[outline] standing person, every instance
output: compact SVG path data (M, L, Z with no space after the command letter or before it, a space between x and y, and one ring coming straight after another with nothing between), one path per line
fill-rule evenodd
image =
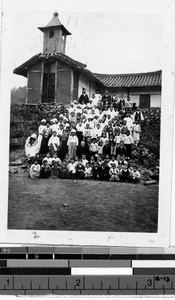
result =
M106 91L102 98L102 102L104 107L107 100L108 103L108 107L110 105L111 101L111 97L108 93L108 91Z
M133 134L133 143L137 146L140 141L140 138L141 128L139 124L139 122L137 119L133 125L133 130L132 128Z
M88 160L90 157L90 152L88 144L83 140L82 142L81 140L81 144L77 147L77 153L76 153L79 159L80 157L81 159L82 155L85 155Z
M53 133L48 142L49 149L51 157L53 157L56 152L57 155L60 145L60 139L57 135L57 132L55 131L53 131Z
M65 157L65 156L68 152L68 148L67 143L69 134L68 133L64 128L63 133L61 137L60 146L60 158L62 161Z
M125 157L124 158L126 157L126 147L124 146L124 142L121 140L118 148L116 148L117 161L119 162L121 159L121 157Z
M92 139L89 150L90 150L90 154L94 156L96 156L96 155L98 151L98 144L96 140L96 138L92 138Z
M49 122L48 123L47 121L46 126L43 131L43 133L40 149L40 153L43 155L47 153L48 153L49 149L48 144L49 138L51 137L52 133L52 129Z
M132 107L132 103L129 96L128 96L126 101L125 102L125 106L126 110L130 110Z
M122 94L120 99L119 102L119 111L123 110L124 107L125 109L125 100L123 94Z
M95 98L94 103L96 103L96 105L100 105L101 103L102 97L99 91L100 90L96 90Z
M133 122L134 122L138 121L139 123L144 120L144 119L143 115L141 111L137 106L137 108L133 115Z
M133 123L133 121L128 111L126 114L126 118L125 116L124 121L126 121L126 124L127 128L130 132L131 133L132 133Z
M76 126L78 141L79 139L79 146L80 144L83 139L84 124L83 123L81 119L77 124Z
M67 143L69 154L69 161L72 157L73 159L76 155L76 152L78 144L78 139L76 135L76 130L74 129L72 129L69 136Z
M43 119L41 120L41 124L38 129L38 143L39 151L41 146L43 136L44 134L45 129L46 131L46 121L47 120Z
M86 95L86 90L87 89L83 88L83 92L81 96L79 98L79 102L80 104L85 103L85 104L89 103L89 98L87 94Z
M132 150L133 139L131 135L129 130L127 130L126 134L123 141L124 141L124 145L126 148L126 158L131 158Z
M29 177L32 179L38 179L40 175L40 165L37 160L34 160L34 162L31 166L29 170Z

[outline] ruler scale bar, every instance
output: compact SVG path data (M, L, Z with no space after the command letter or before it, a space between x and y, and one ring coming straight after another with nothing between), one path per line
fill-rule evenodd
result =
M0 275L26 275L30 274L33 275L37 274L46 275L52 274L61 275L71 275L71 268L38 268L34 267L36 268L0 268Z
M0 248L0 295L84 295L175 295L175 248L168 249L158 248L145 248L99 247L15 247L11 247L9 248Z
M64 259L95 260L146 260L175 260L175 254L113 254L115 253L109 254L91 254L75 253L71 252L67 253L54 253L54 251L49 253L42 253L38 252L32 253L25 253L27 254L21 253L6 253L0 253L0 260L9 259L43 259L52 260L54 254L54 259Z

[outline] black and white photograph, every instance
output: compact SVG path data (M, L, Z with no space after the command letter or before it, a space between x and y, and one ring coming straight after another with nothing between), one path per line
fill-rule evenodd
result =
M161 213L160 189L163 182L161 164L170 167L166 178L171 177L172 116L167 117L172 100L166 106L163 92L164 56L164 30L163 1L151 1L142 1L142 7L137 6L138 1L131 1L135 6L127 5L129 1L124 1L125 5L119 1L112 2L112 8L106 11L94 9L86 10L87 0L81 10L68 4L67 8L59 1L51 1L51 6L47 3L43 9L36 8L16 7L11 13L11 48L10 54L11 70L9 112L8 179L7 229L11 230L36 232L82 232L86 237L86 232L134 233L153 234L158 233ZM167 209L170 204L170 183L162 189L167 197ZM166 162L164 162L166 149L163 126L166 125L166 131L169 154ZM161 156L162 142L165 150ZM167 108L165 117L163 107Z

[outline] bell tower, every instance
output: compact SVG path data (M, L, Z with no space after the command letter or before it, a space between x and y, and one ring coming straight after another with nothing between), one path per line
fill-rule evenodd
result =
M38 27L38 29L42 31L44 33L43 42L43 52L44 54L49 53L53 54L53 53L57 52L65 54L66 43L66 39L67 35L71 35L71 34L61 23L58 17L58 13L56 12L55 12L52 19L51 20L45 27Z

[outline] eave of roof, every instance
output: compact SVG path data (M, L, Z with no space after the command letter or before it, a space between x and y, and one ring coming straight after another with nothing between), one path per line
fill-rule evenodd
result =
M159 71L137 73L117 74L104 74L94 73L95 76L105 85L109 87L134 87L153 86L161 86L162 72L161 70L157 70Z
M61 28L63 32L67 35L73 35L64 27L65 26L61 24L59 25L55 25L43 27L38 27L38 29L42 31L43 32L44 32L48 29L50 29Z
M156 86L161 86L161 79L162 71L160 70L152 72L139 73L119 74L104 74L94 73L87 69L86 68L86 64L81 63L62 53L46 54L39 53L28 60L13 71L16 74L21 75L27 77L27 73L31 66L37 62L44 60L46 63L50 63L56 59L63 61L65 63L71 67L75 69L80 73L96 82L100 85L106 87L133 87Z

